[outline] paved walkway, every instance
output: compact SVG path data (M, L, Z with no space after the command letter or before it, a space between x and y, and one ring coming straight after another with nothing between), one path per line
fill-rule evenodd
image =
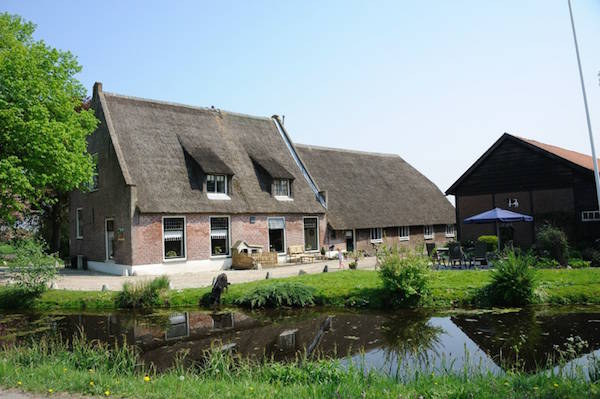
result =
M280 266L273 268L266 268L259 270L232 270L174 274L168 275L173 289L193 288L211 286L214 277L223 272L227 274L229 282L233 284L265 279L267 272L271 278L278 278L295 276L299 275L300 270L304 270L308 274L322 273L326 264L330 273L339 271L337 259L329 261L285 266ZM90 271L84 271L68 269L62 269L54 283L56 289L80 290L93 291L101 290L104 285L109 290L121 290L123 283L151 279L155 276L116 276ZM359 260L359 269L374 269L376 260L374 256ZM0 283L3 278L3 272L0 267ZM347 260L343 263L347 269Z

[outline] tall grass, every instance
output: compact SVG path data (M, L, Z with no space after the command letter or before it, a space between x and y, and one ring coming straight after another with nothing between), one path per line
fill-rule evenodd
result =
M534 267L535 263L535 258L530 254L518 254L513 251L507 251L504 257L495 262L495 268L492 272L491 277L491 282L485 290L492 305L509 306L520 306L528 304L532 302L534 298L534 293L538 283L536 271Z
M133 284L128 282L123 284L123 289L117 295L115 301L118 308L148 308L161 306L165 304L166 292L169 287L169 280L167 276L161 276L149 281L141 281Z
M181 355L176 366L158 375L150 365L144 365L136 351L123 346L108 347L95 341L87 342L81 335L70 342L63 341L59 338L45 338L29 343L0 349L0 386L18 388L41 392L70 392L93 396L112 396L138 398L268 397L273 398L355 397L494 398L506 398L541 397L545 398L600 397L600 390L595 372L598 364L595 360L588 366L591 372L588 376L580 372L568 375L559 371L544 372L531 375L515 371L495 375L487 371L465 367L463 371L452 371L452 367L423 373L414 370L414 365L406 364L405 373L398 373L400 377L394 378L352 362L343 367L339 361L326 359L281 363L270 361L261 363L222 351L217 347L205 351L203 361L184 366L185 355Z

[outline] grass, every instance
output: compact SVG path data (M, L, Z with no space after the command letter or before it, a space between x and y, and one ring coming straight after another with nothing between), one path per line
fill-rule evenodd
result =
M310 274L282 279L274 279L231 285L222 298L224 305L233 305L236 301L258 287L277 281L299 282L315 289L317 302L332 306L384 308L381 280L376 272L361 270L350 270L333 273ZM537 303L560 304L600 304L600 268L588 268L584 269L539 269L539 286ZM442 308L472 306L479 290L490 282L490 272L485 270L465 270L461 271L437 271L432 273L434 277L432 282L430 300L423 306L433 308ZM117 292L49 290L28 304L28 308L41 310L52 309L114 309ZM201 298L210 292L210 287L179 290L169 290L166 294L165 305L170 307L197 306ZM10 289L0 287L0 307L9 303Z
M581 371L570 376L564 373L540 373L529 375L518 371L495 375L483 370L470 368L458 373L443 371L432 373L410 373L411 377L398 379L373 371L367 372L359 365L352 365L347 369L342 368L338 361L325 359L300 361L286 364L271 361L260 363L214 350L205 351L203 362L185 366L181 360L171 369L159 374L152 372L152 368L142 364L138 355L131 349L123 347L110 350L105 346L74 338L72 345L46 338L30 344L0 349L0 386L44 394L50 397L63 392L100 397L156 398L263 398L360 398L549 398L600 398L599 375L593 374L588 382ZM591 360L590 366L594 367L598 364Z

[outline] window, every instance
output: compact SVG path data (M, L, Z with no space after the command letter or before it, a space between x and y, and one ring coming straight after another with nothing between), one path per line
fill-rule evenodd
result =
M305 251L309 251L318 250L318 218L314 217L308 217L304 219L304 231Z
M225 175L207 175L207 193L218 193L227 194L227 179Z
M76 238L78 239L82 239L83 237L83 227L82 222L83 224L82 218L83 220L82 208L77 208L76 211Z
M445 237L450 238L455 237L455 225L453 224L447 224L446 227Z
M290 196L289 184L289 180L287 179L275 179L273 183L274 196Z
M424 228L424 238L427 239L433 239L434 237L434 229L433 225L425 225Z
M93 167L93 171L92 180L89 185L89 190L92 191L98 190L99 185L98 166L98 154L93 154L92 157Z
M185 217L164 217L163 220L164 259L185 259Z
M410 238L410 227L408 226L403 226L399 227L399 240L402 241L408 241Z
M581 218L582 222L599 221L600 221L600 211L582 211Z
M381 242L382 240L382 228L371 228L370 230L370 234L371 242Z
M229 255L229 217L210 217L210 229L211 251L211 256L216 256Z
M276 217L278 218L268 218L269 240L269 252L285 253L285 222L284 218Z

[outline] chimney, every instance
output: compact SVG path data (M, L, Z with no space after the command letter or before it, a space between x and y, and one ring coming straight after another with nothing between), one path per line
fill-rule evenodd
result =
M100 82L95 82L93 86L93 87L92 99L97 99L99 94L102 93L102 83Z

